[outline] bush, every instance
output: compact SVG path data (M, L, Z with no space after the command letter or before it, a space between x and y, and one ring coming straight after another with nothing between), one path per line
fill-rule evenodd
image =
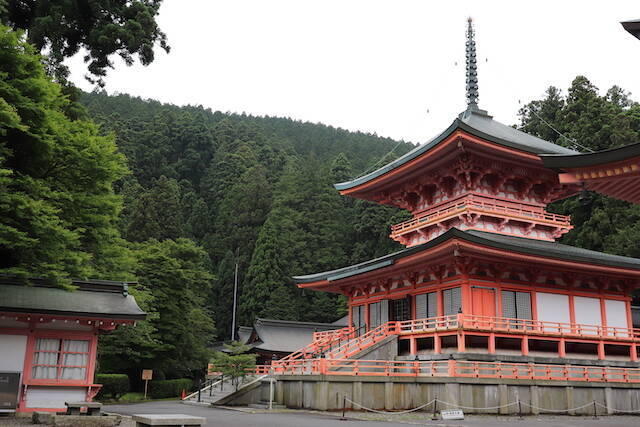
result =
M188 392L192 386L192 380L187 378L182 379L151 381L149 384L149 397L156 399L161 398L176 397L180 396L182 390L186 390Z
M103 385L97 398L109 398L116 399L130 391L129 377L125 374L96 374L94 383Z

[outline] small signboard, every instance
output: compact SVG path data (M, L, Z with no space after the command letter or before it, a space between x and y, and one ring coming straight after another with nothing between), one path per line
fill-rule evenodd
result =
M462 420L464 419L464 415L462 410L442 410L441 413L442 420Z
M147 397L148 381L153 379L152 378L153 374L153 370L149 369L146 369L142 370L142 378L145 382L144 393L144 398L146 399Z

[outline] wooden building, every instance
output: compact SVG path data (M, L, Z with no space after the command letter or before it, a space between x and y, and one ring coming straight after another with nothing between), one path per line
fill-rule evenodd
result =
M406 246L404 250L352 266L294 278L298 287L348 296L352 339L338 348L328 348L329 338L290 357L290 367L283 361L281 373L294 368L296 360L320 355L335 360L364 357L365 351L390 336L397 337L397 357L412 360L438 360L444 358L471 360L576 364L611 364L633 368L639 356L640 332L632 327L631 292L640 287L640 260L559 244L555 240L573 228L569 216L554 214L545 209L549 203L589 190L636 203L640 202L640 144L586 155L541 139L500 123L479 107L475 43L470 22L467 43L467 107L444 132L400 158L365 176L334 186L344 195L408 210L413 218L391 227L390 237Z
M90 401L102 387L94 382L99 334L113 330L122 325L130 325L145 318L145 314L138 306L133 296L128 294L128 283L105 281L73 281L74 291L69 291L49 285L44 280L30 279L28 284L10 277L0 277L0 382L1 390L0 411L30 412L35 411L65 411L65 401Z

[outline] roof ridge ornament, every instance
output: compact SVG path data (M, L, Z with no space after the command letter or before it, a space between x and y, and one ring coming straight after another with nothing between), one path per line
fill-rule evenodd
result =
M466 93L468 108L471 109L478 109L478 105L479 91L477 70L476 47L474 37L475 33L473 27L473 20L470 16L467 21L468 22L466 46Z
M487 111L481 110L478 105L479 94L477 57L476 52L476 46L474 38L475 34L473 27L473 19L469 16L468 21L466 47L466 87L467 109L465 112L478 113L487 115Z

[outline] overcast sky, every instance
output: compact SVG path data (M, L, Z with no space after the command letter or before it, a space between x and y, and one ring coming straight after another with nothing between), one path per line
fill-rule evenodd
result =
M157 48L156 59L148 68L137 64L129 68L118 60L106 79L108 90L181 105L196 103L215 110L288 117L422 143L448 126L465 105L464 47L467 16L474 18L479 64L480 106L506 125L516 123L519 104L540 98L550 84L566 90L574 76L584 74L603 91L615 83L637 95L635 99L640 100L640 42L621 28L620 21L640 18L639 1L456 1L254 0L164 0L158 20L172 47L170 55ZM79 56L70 61L73 81L87 91L92 88L83 78L85 68Z

